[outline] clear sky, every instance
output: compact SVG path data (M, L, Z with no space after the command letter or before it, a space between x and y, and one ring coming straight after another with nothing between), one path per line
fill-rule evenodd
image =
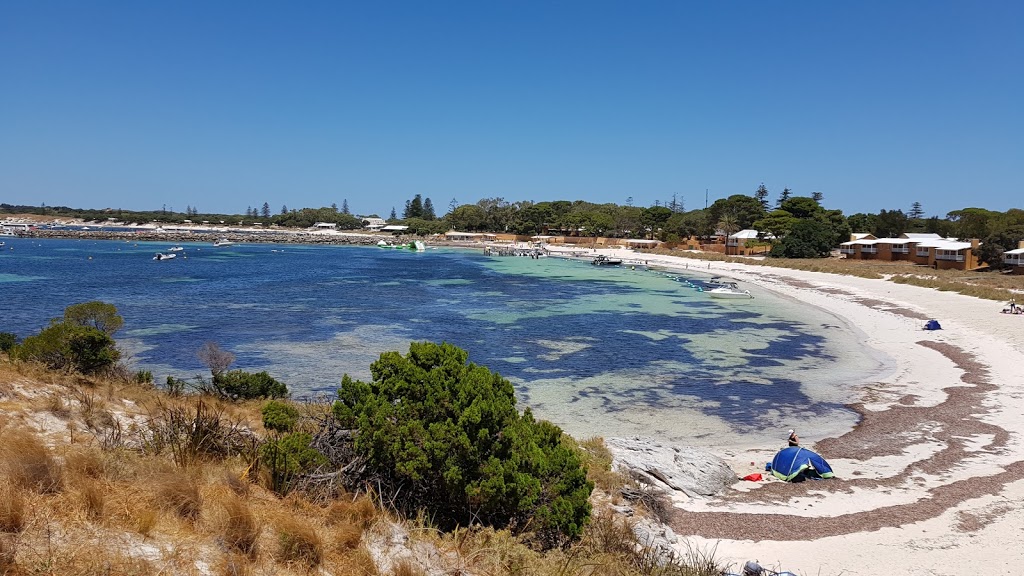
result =
M450 204L501 196L509 201L582 200L649 206L677 195L689 210L735 193L751 194L762 181L774 197L786 186L799 196L821 191L825 206L849 213L908 208L917 200L930 216L973 205L1000 211L1024 205L1024 1L723 2L713 1L303 1L0 1L0 202L143 210L194 206L204 212L242 213L250 206L319 207L347 200L353 213L386 215L419 192L442 214Z

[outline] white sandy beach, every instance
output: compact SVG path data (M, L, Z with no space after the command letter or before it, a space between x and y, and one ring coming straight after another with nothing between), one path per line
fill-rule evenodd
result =
M721 561L735 565L755 559L765 566L807 575L910 574L918 575L1017 574L1024 559L1024 550L1016 544L1024 532L1024 317L1000 314L1001 303L885 281L750 265L713 262L709 272L736 279L753 292L771 289L829 311L865 333L865 344L890 355L897 367L890 377L863 386L860 425L838 438L822 438L812 430L798 430L804 445L824 455L838 475L835 480L791 484L773 480L759 483L738 482L731 493L715 499L678 501L673 527L685 547L712 550ZM764 471L764 464L785 441L784 430L779 437L728 460L738 475ZM651 265L683 268L691 259L644 255ZM943 331L922 331L927 318L939 319ZM616 256L638 258L631 250L598 250Z

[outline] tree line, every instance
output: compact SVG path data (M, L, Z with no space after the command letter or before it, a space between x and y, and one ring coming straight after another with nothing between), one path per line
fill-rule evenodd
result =
M760 241L771 244L773 255L792 257L824 256L853 232L870 233L878 237L894 237L907 232L936 233L944 237L982 239L982 259L998 267L1002 251L1015 248L1024 237L1024 210L1015 208L1002 212L970 207L947 213L944 217L926 215L921 202L915 202L905 211L901 208L846 215L840 210L827 208L821 191L800 197L785 187L772 202L768 188L762 183L750 194L736 194L717 200L708 207L686 211L682 200L674 196L670 201L647 207L634 206L630 197L624 204L561 200L539 202L484 198L474 203L461 204L453 198L445 214L438 216L431 198L417 194L405 202L401 215L392 207L387 223L408 226L409 234L426 235L443 233L450 230L528 235L540 234L597 237L658 239L665 242L706 241L717 235L753 228L761 234ZM269 203L248 207L245 215L201 214L191 205L184 214L165 209L147 212L0 205L0 212L42 214L98 221L113 217L123 221L181 222L186 219L228 224L252 223L302 229L318 222L329 222L344 230L363 229L367 217L352 215L345 199L340 207L290 209L283 205L278 214L271 214Z

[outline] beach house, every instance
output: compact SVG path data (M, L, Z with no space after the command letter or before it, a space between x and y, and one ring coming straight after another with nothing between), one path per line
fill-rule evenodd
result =
M384 219L377 217L366 217L361 220L363 224L366 229L372 232L378 231L386 225L386 221Z
M933 233L906 233L894 238L878 238L869 234L860 233L852 235L851 240L840 244L840 252L850 259L888 261L905 261L915 264L940 269L972 270L981 266L976 253L980 243L977 239L963 241L953 238L945 238Z
M741 255L762 254L769 251L771 247L768 243L758 243L759 233L757 230L749 229L744 229L728 236L726 240L725 251L725 255Z
M1014 274L1019 275L1024 275L1024 239L1018 243L1018 248L1004 252L1002 256L1004 265Z

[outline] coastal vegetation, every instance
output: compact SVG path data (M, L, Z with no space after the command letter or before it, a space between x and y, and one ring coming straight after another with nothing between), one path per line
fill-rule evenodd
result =
M39 362L54 370L66 370L89 374L100 373L113 367L120 358L120 353L112 336L123 324L123 320L113 305L95 301L68 306L65 310L63 319L54 319L50 325L35 335L29 336L22 342L11 347L11 354L19 359Z
M528 408L522 415L516 409L512 383L484 367L467 362L468 353L450 344L412 343L406 356L387 351L371 367L373 380L367 383L344 377L333 412L344 426L358 429L354 449L366 462L366 477L386 494L394 494L395 505L408 515L421 511L431 513L440 527L448 529L476 523L533 535L543 547L561 546L580 537L590 515L589 497L593 488L580 459L559 428L548 422L535 420Z
M414 343L407 354L385 353L372 367L373 381L364 383L345 377L334 404L234 398L191 387L170 394L116 361L102 369L71 363L51 367L15 342L0 364L0 574L293 574L372 575L444 573L479 574L683 575L708 576L722 572L711 553L696 550L690 558L670 557L638 537L633 525L643 520L644 508L636 503L634 518L614 513L608 504L625 505L623 487L639 490L634 481L610 471L610 456L598 438L577 443L554 426L517 411L510 383L486 368L469 363L465 352L448 344ZM58 324L111 336L98 328L62 319ZM116 312L115 308L91 304L81 310ZM119 324L105 313L107 329ZM345 471L340 461L358 464Z

